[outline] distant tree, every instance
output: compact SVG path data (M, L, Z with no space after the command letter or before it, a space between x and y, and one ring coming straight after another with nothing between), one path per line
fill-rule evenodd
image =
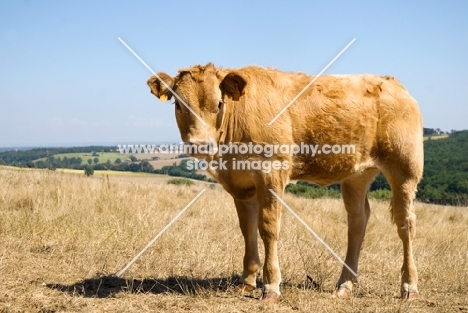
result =
M90 166L91 165L93 161L91 160L93 159L88 159L87 162Z
M132 162L136 162L138 160L135 156L131 155L129 158Z
M56 169L56 167L52 164L49 163L47 166L47 169L53 171L57 170Z
M90 175L91 177L94 173L94 170L91 166L87 165L86 165L84 169L84 174L89 177Z
M193 167L190 171L188 168L188 161L190 160L182 160L179 167L183 169L183 170L188 172L195 173L196 171L195 167L194 169ZM173 166L176 166L176 163L174 163Z
M35 162L35 166L38 168L45 168L47 167L46 162L45 162L42 160Z
M109 170L109 168L105 165L107 164L101 163L99 164L97 164L93 166L94 170L98 170L101 171L105 170Z
M377 175L375 179L372 183L369 189L370 191L383 190L390 190L390 186L387 181L384 175L380 173L380 174ZM431 138L430 136L429 138Z
M145 160L140 163L141 168L141 172L145 172L152 173L154 170L153 166L147 161Z
M97 154L96 151L93 151L92 154L92 156L96 156L94 157L99 156L98 152Z
M112 164L111 165L111 161L108 159L106 163L107 170L108 169L110 169Z
M129 169L129 164L125 163L120 163L122 164L112 166L111 169L117 171L128 171Z
M423 128L423 133L425 136L435 134L437 133L435 129L429 128Z
M136 163L131 163L128 168L129 171L134 172L139 172L141 171L141 167L140 164Z
M122 162L123 161L119 158L118 157L115 161L115 164L121 164Z
M94 163L97 164L99 163L99 158L95 157L93 160Z

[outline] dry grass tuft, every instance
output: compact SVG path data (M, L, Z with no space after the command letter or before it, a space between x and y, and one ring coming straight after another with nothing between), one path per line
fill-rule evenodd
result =
M255 299L237 294L233 288L241 271L243 244L232 199L218 187L199 182L192 186L175 186L150 177L93 177L45 171L0 170L0 312L178 312L183 311L206 312L260 312L264 311L285 312L451 312L468 311L468 209L417 204L418 230L414 250L420 276L421 300L411 303L403 303L397 298L399 291L399 271L402 261L402 248L394 226L390 222L387 202L374 202L370 204L373 211L360 262L360 280L352 299L334 300L329 297L341 269L340 264L285 210L283 215L280 248L280 260L284 280L283 295L277 304L264 304ZM346 220L343 205L339 200L324 199L314 200L299 199L288 195L284 199L340 255L345 255L346 239ZM203 188L208 189L192 206L121 278L112 276L132 258Z

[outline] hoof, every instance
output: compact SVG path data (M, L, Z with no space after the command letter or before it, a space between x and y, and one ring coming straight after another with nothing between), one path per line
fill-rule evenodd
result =
M402 300L407 301L412 301L418 299L419 295L418 290L416 285L411 285L407 283L403 283L401 289L401 296Z
M351 296L351 290L345 287L339 287L333 292L332 297L335 298L347 298Z
M237 284L236 288L239 292L244 293L252 293L256 288L257 287L247 284L242 283L238 285Z
M273 303L277 302L279 295L278 294L274 292L270 292L268 293L264 292L260 298L260 300L264 302Z
M418 299L419 295L419 293L417 292L406 292L406 291L402 293L402 300L407 301L413 301Z

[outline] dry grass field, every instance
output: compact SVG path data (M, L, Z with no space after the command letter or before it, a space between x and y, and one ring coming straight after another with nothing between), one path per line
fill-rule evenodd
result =
M420 277L420 300L408 303L399 300L399 271L402 261L401 245L394 225L390 222L387 202L371 202L372 213L360 263L360 280L351 299L331 299L330 295L341 269L340 263L285 210L282 219L282 231L280 245L280 261L283 277L282 296L276 304L266 304L255 299L259 292L247 296L238 294L234 288L241 270L243 245L232 199L219 186L198 182L191 187L168 185L160 179L111 176L88 176L37 170L24 171L0 169L0 312L322 312L468 312L468 208L462 208L417 204L418 227L414 250ZM339 255L344 256L346 244L346 219L342 201L329 199L307 200L286 195L285 200ZM120 279L112 275L124 266L203 188L208 189Z
M190 159L188 158L182 158L172 159L168 159L153 160L148 162L153 166L154 169L160 169L165 166L171 166L175 164L178 165L180 164L182 160L186 159Z
M438 135L430 135L424 136L424 140L436 140L448 138L450 136L447 134L442 134Z

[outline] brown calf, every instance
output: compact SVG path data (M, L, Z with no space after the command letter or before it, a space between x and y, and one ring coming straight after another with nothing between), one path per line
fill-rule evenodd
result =
M303 74L288 73L254 66L229 70L216 68L211 64L181 70L175 78L163 73L157 74L165 83L154 76L147 81L152 93L163 101L174 97L176 119L183 142L194 147L213 145L219 148L212 153L192 151L193 155L209 161L224 161L223 166L210 169L210 173L234 198L241 230L245 241L245 250L242 289L256 288L256 276L260 266L257 243L257 228L265 246L265 260L263 268L263 299L275 301L280 294L281 275L278 260L277 243L280 229L281 203L269 190L281 196L289 179L306 180L323 186L339 182L348 216L348 246L345 262L357 274L359 256L370 212L367 192L370 184L379 172L383 172L391 187L393 196L391 202L392 216L403 244L403 259L401 286L402 297L406 299L418 298L417 273L412 254L412 242L415 232L415 215L413 211L413 202L417 185L422 175L423 163L422 121L417 103L395 78L372 75L338 75L320 76L272 125L267 124L314 78ZM234 151L222 151L221 147L230 143L241 146L258 145L263 147L305 145L318 148L314 156L311 151L292 153L277 150L273 155ZM344 266L334 295L349 296L356 277ZM270 162L270 171L259 165L265 161ZM347 147L349 153L342 153L341 147ZM245 162L241 168L239 161Z

